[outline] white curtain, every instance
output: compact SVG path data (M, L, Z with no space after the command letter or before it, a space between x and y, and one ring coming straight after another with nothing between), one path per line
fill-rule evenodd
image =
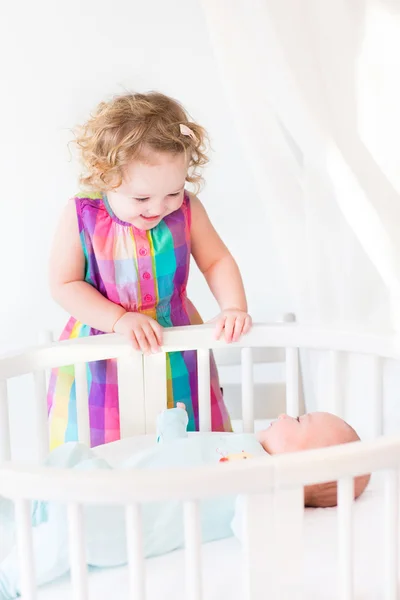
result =
M400 330L400 171L399 166L400 90L397 82L400 64L400 2L388 0L202 0L212 41L226 88L227 96L252 167L259 194L259 209L263 212L268 230L283 261L299 321L382 330ZM314 408L316 397L328 391L317 382L327 380L317 357L313 357L312 377L309 377L308 406Z

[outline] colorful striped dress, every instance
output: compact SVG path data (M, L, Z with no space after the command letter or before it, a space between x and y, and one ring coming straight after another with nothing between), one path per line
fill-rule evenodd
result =
M118 219L112 210L105 195L96 194L75 197L75 201L81 242L85 258L85 281L94 287L105 297L129 311L136 311L154 318L164 327L182 326L202 323L201 318L187 297L186 291L191 253L190 234L191 213L189 197L186 193L181 208L167 216L154 229L143 231ZM110 359L87 364L91 445L96 446L120 439L117 376L117 365L115 360ZM77 439L77 419L74 368L70 366L56 369L51 374L48 396L51 448ZM198 430L197 356L195 351L169 353L167 357L167 386L168 408L179 402L185 402L189 417L188 431ZM217 431L231 431L231 424L220 390L216 366L213 357L211 363L211 380L212 430ZM61 340L71 339L104 333L88 326L71 317L61 336ZM132 389L132 403L136 400Z

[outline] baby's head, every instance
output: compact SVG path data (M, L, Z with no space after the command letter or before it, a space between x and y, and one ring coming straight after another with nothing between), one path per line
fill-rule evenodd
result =
M354 429L342 419L332 414L324 412L307 413L300 417L294 418L287 415L281 415L278 420L272 423L269 428L258 433L258 440L269 454L279 454L319 448L357 441L360 439ZM305 487L305 506L322 507L335 506L337 502L337 482L329 482L324 484L318 484ZM354 478L354 497L357 498L365 489L370 479L369 475Z
M206 133L202 127L192 121L179 103L163 94L153 92L146 94L128 94L117 97L108 102L102 102L87 123L77 130L77 142L86 172L81 178L81 183L92 191L106 193L112 209L121 220L129 222L141 229L152 229L163 218L178 209L183 202L185 181L197 184L201 181L200 169L208 160L205 153Z

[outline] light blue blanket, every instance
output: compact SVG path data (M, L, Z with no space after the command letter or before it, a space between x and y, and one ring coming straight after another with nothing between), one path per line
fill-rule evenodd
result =
M189 467L212 464L220 461L221 457L244 452L253 455L267 455L253 434L220 434L187 436L186 429L188 420L186 412L180 408L163 411L158 420L158 444L148 450L135 454L116 468L123 469L151 469ZM69 568L67 521L65 506L56 503L34 502L32 512L33 536L37 584L41 585L51 581L68 572ZM127 562L125 535L125 520L123 507L89 506L85 508L85 534L87 553L87 564L96 567L109 567L122 565ZM182 547L184 543L183 513L180 501L146 503L142 508L144 551L146 557L161 555ZM235 513L235 497L219 497L201 503L201 526L203 543L232 536L232 523ZM54 467L80 469L111 469L110 465L85 446L78 443L69 443L59 447L49 455L45 465ZM10 600L20 595L20 585L16 547L0 565L0 600ZM0 503L0 518L5 519L8 513L7 501Z

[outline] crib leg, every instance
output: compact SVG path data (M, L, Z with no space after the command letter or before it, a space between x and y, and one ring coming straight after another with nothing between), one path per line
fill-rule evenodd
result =
M244 600L265 600L265 598L276 598L276 592L274 560L274 546L272 542L274 538L273 507L273 491L269 493L246 496L244 499L243 546L244 580ZM269 589L266 594L266 581Z
M274 500L274 536L275 568L278 579L277 583L279 592L275 597L281 600L302 600L303 566L303 528L304 506L304 494L303 487L291 489L276 489Z

